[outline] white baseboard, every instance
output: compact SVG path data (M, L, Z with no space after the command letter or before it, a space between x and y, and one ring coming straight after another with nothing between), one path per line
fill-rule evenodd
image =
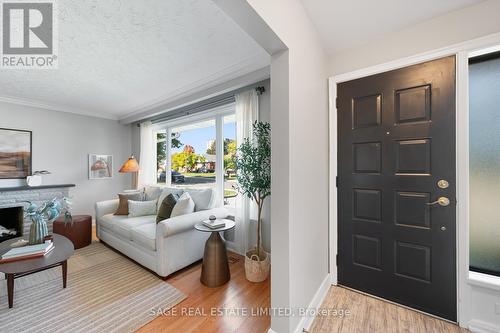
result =
M246 254L241 252L238 248L233 247L229 242L226 242L226 246L229 251L233 252L242 256L245 257ZM272 262L271 257L271 253L269 252L268 253L269 257L271 264Z
M323 302L328 292L331 285L331 277L328 273L320 285L313 298L308 306L309 309L319 309ZM302 317L299 323L293 332L297 333L301 333L309 330L315 318L316 317Z
M267 332L270 333L278 333L276 332L270 328L269 328Z
M469 322L469 330L475 333L496 333L500 332L500 326L486 322L481 320L474 319Z
M331 285L336 285L334 286L338 285L338 281L336 272L338 271L335 271L335 273L330 273L330 277Z

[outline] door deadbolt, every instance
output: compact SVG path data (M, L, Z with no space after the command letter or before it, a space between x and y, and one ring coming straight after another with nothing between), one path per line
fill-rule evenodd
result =
M439 197L436 201L429 203L426 204L429 206L430 206L434 205L439 204L439 205L444 207L449 205L450 204L450 200L446 197Z
M437 182L438 187L442 189L445 189L449 187L449 182L443 179L442 179Z

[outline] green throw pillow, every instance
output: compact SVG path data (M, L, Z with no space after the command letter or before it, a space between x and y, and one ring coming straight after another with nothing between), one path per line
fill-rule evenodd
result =
M165 197L165 198L161 203L158 210L157 214L156 223L158 223L166 219L170 218L173 209L176 204L179 197L177 194L170 194Z

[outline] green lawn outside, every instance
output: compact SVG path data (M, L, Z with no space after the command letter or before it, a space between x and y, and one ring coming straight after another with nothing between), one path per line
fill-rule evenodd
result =
M186 177L202 177L211 178L215 178L215 173L181 173ZM225 180L236 180L236 176L233 176L233 175L229 177L225 176Z
M186 177L202 177L215 178L215 173L181 173Z
M228 197L232 196L237 195L238 192L234 190L228 189L224 189L224 197Z

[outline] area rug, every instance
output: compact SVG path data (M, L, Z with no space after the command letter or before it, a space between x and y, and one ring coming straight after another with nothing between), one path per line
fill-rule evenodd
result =
M62 288L61 267L55 268L15 280L14 307L8 310L6 286L5 280L1 280L0 295L0 320L1 332L133 332L152 320L160 313L157 309L167 310L180 302L186 297L183 293L130 260L113 251L100 243L94 243L87 247L76 251L68 262L68 282L66 290Z

